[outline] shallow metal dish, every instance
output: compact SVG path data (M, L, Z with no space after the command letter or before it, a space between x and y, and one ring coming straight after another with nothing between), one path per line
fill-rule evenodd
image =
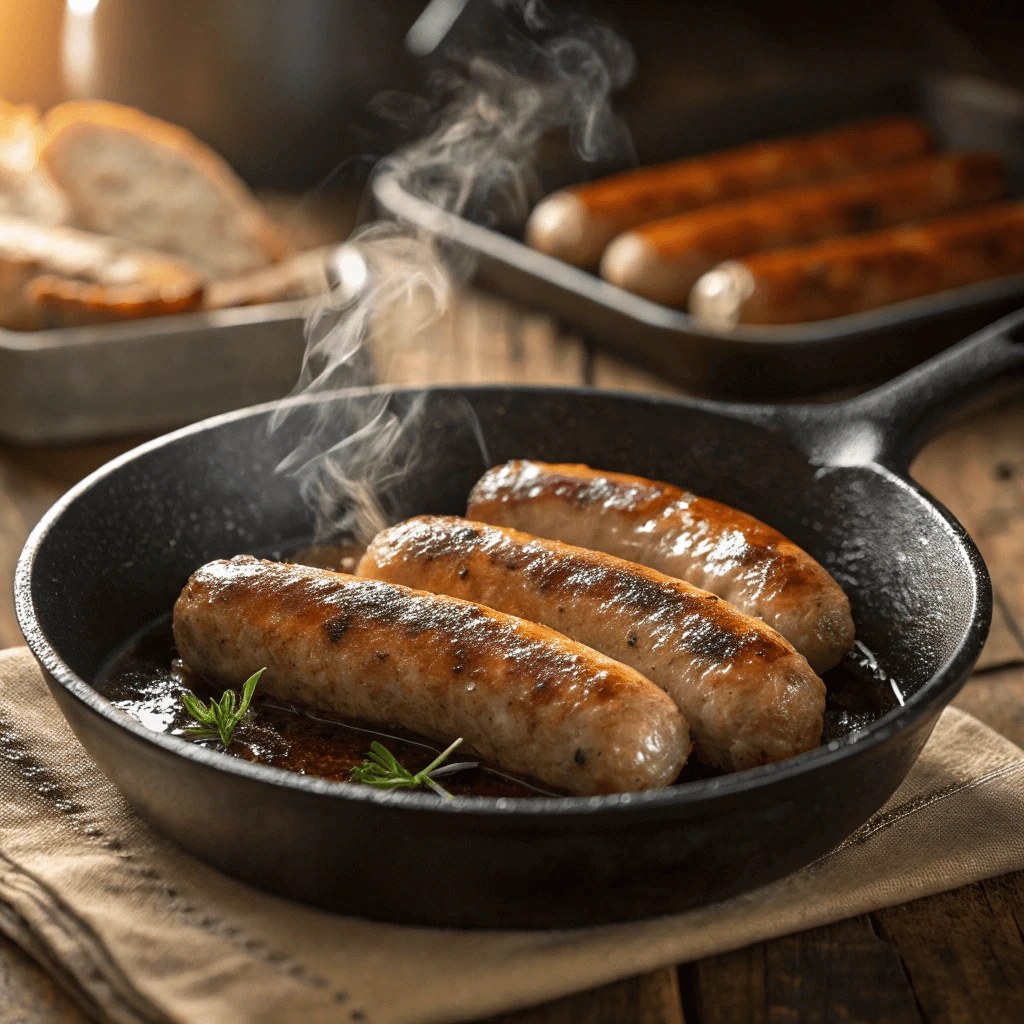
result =
M165 316L122 323L26 332L0 329L0 378L5 384L0 410L0 437L24 444L72 443L126 434L157 432L240 407L281 397L295 385L305 348L304 329L309 299L246 307Z
M395 172L383 171L373 182L374 200L384 213L427 229L475 253L478 280L529 306L542 308L614 352L640 362L689 389L712 396L767 401L822 393L884 379L917 363L1019 305L1024 293L1024 267L1021 274L830 320L777 327L742 327L721 334L702 328L689 314L646 300L523 244L515 232L501 233L448 213L408 192ZM847 121L893 113L911 113L929 123L942 149L988 149L1004 157L1011 171L1011 194L1024 193L1024 94L975 78L936 76L903 81L831 78L758 96L687 109L658 125L631 123L643 165L777 136L812 131ZM561 166L540 170L549 188L576 180Z

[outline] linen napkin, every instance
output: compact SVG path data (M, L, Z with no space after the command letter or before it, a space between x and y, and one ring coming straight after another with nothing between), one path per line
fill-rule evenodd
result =
M643 922L573 931L483 932L404 927L333 915L261 893L195 861L145 826L90 760L61 717L28 650L0 652L0 929L46 966L96 1017L116 1023L309 1024L356 1021L368 1024L413 1024L468 1020L550 999L669 964L700 958L1024 867L1024 752L967 714L947 709L910 775L884 809L837 848L805 869L762 889L715 906Z

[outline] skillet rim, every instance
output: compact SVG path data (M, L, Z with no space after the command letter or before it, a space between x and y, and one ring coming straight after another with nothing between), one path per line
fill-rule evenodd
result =
M596 811L625 812L662 811L741 795L826 767L876 747L926 717L933 707L948 705L980 653L990 627L992 608L991 582L982 557L968 533L944 505L908 477L872 459L857 464L911 492L932 510L966 553L975 581L972 617L968 629L944 664L905 702L865 728L788 759L739 772L655 790L592 796L540 797L456 797L446 802L429 793L381 790L353 783L325 780L228 756L180 737L149 730L109 702L60 657L38 621L32 594L36 553L67 508L106 478L134 460L188 438L246 418L257 418L283 406L327 402L342 392L416 392L505 393L603 396L639 404L668 406L735 419L768 429L769 421L798 423L812 410L819 415L830 406L799 406L779 407L641 394L593 388L550 385L481 384L392 387L382 385L334 390L279 399L210 417L147 441L108 461L62 495L33 528L18 558L14 581L15 613L28 647L50 677L89 710L142 741L207 768L310 795L361 801L392 809L478 816L529 815L532 819L592 814Z

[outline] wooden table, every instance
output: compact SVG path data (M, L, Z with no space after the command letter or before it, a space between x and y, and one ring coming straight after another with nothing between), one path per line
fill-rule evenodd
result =
M963 1022L1024 1022L1024 876L1021 872L690 964L679 965L501 1018L503 1024L760 1024ZM993 628L976 673L955 702L1015 741L1024 745L1024 398L959 423L929 445L914 464L914 475L958 516L978 543L993 576L997 604ZM577 339L557 335L549 321L490 298L465 294L439 322L399 344L379 345L378 363L396 383L429 380L561 383L678 394L661 381L607 357L588 353ZM141 439L60 450L27 450L0 446L0 646L21 643L10 596L13 567L27 532L53 500L85 474ZM22 1024L80 1024L86 1019L41 969L5 940L0 940L0 1021Z

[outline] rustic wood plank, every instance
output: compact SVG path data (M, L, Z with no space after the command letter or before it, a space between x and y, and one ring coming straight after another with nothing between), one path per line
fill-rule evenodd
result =
M679 993L677 973L673 967L660 970L607 985L521 1011L502 1015L489 1019L489 1024L685 1024Z
M0 443L0 593L0 648L19 645L23 640L14 612L12 585L15 567L23 545L31 529L55 500L76 482L110 459L134 446L141 439L133 438L113 442L62 449L26 449Z
M1000 671L975 675L966 685L954 702L956 706L972 714L1001 734L1024 748L1024 666Z
M372 346L377 373L383 382L405 385L440 383L457 384L502 383L558 384L575 386L583 383L586 354L580 339L558 331L552 320L481 293L466 289L450 296L450 306L435 318L430 315L431 303L427 297L397 300L375 323Z
M49 975L7 938L0 935L0 1020L7 1024L86 1024L90 1019L57 985Z
M873 916L880 934L897 947L919 1004L929 1024L973 1024L979 1020L991 1024L1019 1024L1024 1014L1024 871L880 911Z
M845 1024L918 1024L922 1021L911 986L895 948L876 934L868 917L862 916L698 962L692 968L690 976L698 1024L814 1024L841 1021Z
M590 364L590 382L594 387L676 397L680 397L686 394L685 390L650 372L637 365L610 355L604 351L598 350L593 352Z
M938 497L966 527L985 559L994 581L996 597L992 632L978 665L982 668L1024 660L1024 401L1017 398L1004 401L979 414L958 422L934 440L920 453L911 470L916 480Z

